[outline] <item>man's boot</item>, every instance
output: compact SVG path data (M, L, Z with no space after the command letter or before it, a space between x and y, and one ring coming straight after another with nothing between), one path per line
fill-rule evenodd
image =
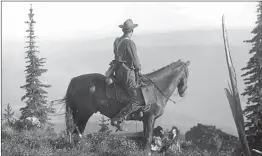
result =
M128 92L131 99L129 103L113 118L111 120L111 125L116 126L120 131L124 131L124 129L122 125L122 123L130 113L131 113L138 110L141 106L140 107L140 103L136 98L136 90L129 90Z

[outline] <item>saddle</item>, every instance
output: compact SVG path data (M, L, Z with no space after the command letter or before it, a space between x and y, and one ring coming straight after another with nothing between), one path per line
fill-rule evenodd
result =
M112 77L108 77L112 79L112 83L108 84L106 84L105 88L105 92L107 97L114 100L118 103L125 103L129 102L130 98L127 93L118 83L115 78L116 77L110 76Z
M105 88L106 96L109 98L114 100L118 103L125 104L123 103L128 103L130 100L130 98L126 90L122 87L118 83L114 76L109 77L112 79L112 83L108 85L107 84ZM143 80L144 86L137 87L138 91L140 90L143 96L143 98L141 102L146 104L142 107L142 109L143 112L147 112L151 107L151 103L152 104L157 102L157 98L154 85L153 86L152 82Z

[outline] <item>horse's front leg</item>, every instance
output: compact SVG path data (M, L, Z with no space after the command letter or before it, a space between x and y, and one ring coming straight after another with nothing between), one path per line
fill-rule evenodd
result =
M147 121L143 120L143 137L146 138L147 130Z
M148 151L148 155L151 155L151 147L152 139L153 131L154 125L153 127L154 120L153 116L149 116L146 124L146 140L145 149L147 153Z

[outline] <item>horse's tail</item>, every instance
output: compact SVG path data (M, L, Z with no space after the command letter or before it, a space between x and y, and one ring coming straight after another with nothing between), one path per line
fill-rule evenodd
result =
M76 110L74 108L74 103L72 98L73 98L74 87L73 84L73 79L72 79L69 84L67 89L66 94L64 98L65 103L66 107L65 106L66 111L65 112L65 116L66 130L67 134L71 134L73 129L73 125L74 123Z

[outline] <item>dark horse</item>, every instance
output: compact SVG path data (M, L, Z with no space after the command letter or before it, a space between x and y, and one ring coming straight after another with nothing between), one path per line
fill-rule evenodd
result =
M73 120L76 126L74 133L78 132L81 134L83 133L87 122L94 113L99 112L109 118L113 117L124 107L126 103L119 103L112 99L107 97L105 88L107 87L105 82L106 78L104 75L96 73L91 73L72 78L68 87L67 92L65 97L66 107L66 113L68 113L69 107L72 113ZM158 70L148 74L143 75L148 79L146 82L149 85L154 85L154 89L156 97L156 102L152 104L149 110L145 111L142 118L140 119L143 123L144 135L146 141L145 144L145 149L149 152L152 139L152 135L156 119L162 115L167 102L177 87L180 96L183 97L185 92L187 88L187 82L189 74L188 67L190 63L188 60L186 63L179 60L176 62L174 62ZM126 120L139 120L136 118L132 118L130 115ZM141 96L142 94L141 90L140 92ZM144 100L141 102L145 103Z

